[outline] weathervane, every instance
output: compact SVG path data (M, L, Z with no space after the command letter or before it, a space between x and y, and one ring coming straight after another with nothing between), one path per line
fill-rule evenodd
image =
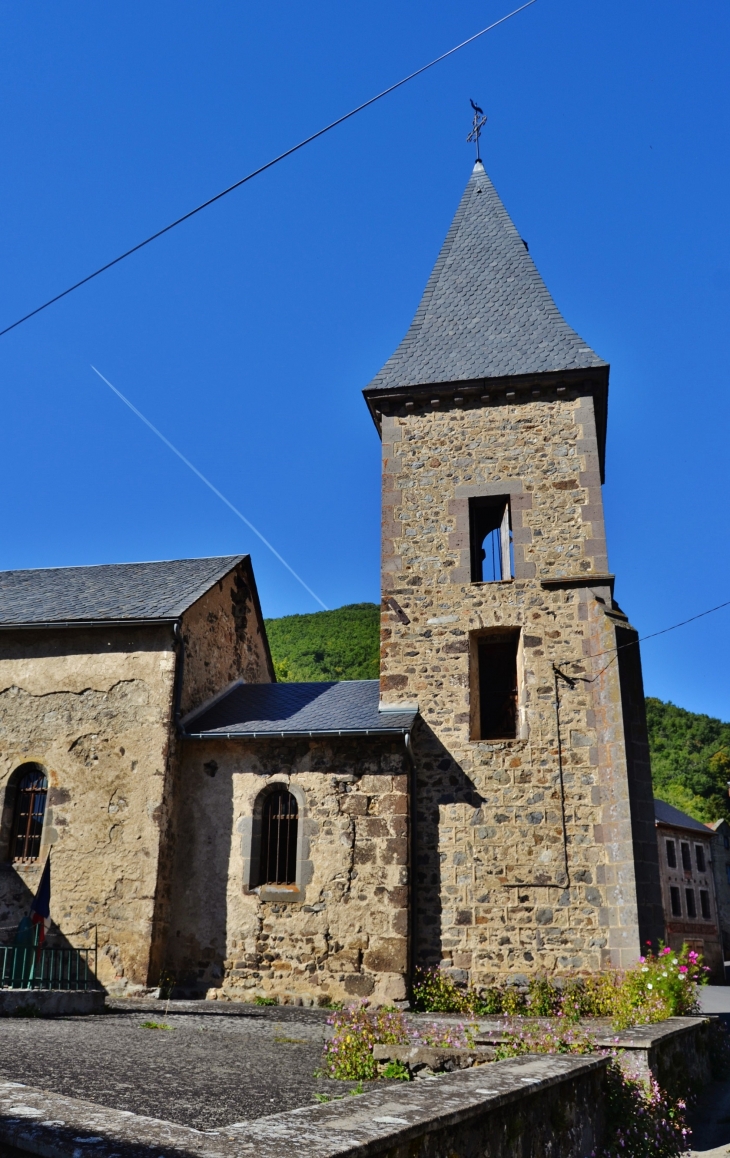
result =
M482 109L470 98L470 103L474 113L472 129L467 138L467 142L474 141L476 148L476 158L477 162L481 162L479 142L482 129L487 122L487 118Z

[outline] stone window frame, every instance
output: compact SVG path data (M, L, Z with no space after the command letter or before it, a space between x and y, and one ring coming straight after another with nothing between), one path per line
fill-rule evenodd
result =
M0 815L0 863L17 869L37 866L42 860L48 844L48 830L50 786L50 778L48 770L39 760L25 760L13 769L6 783ZM17 819L16 814L18 803L17 789L21 779L31 769L41 772L46 780L46 797L37 857L30 859L22 859L14 860L12 856L12 847Z
M448 511L455 518L455 530L449 534L449 547L458 552L459 564L450 574L451 583L472 585L470 509L469 499L505 497L508 502L512 538L514 573L511 578L495 581L508 583L515 579L535 578L536 572L535 563L525 560L525 548L532 544L532 530L524 524L523 513L532 509L532 493L524 490L522 479L504 479L496 482L462 485L455 487L455 497L449 502Z
M526 716L524 632L518 625L505 624L469 631L469 739L471 743L497 744L513 744L528 738L528 728ZM518 637L516 662L517 668L517 710L516 733L514 737L483 739L478 735L480 728L479 641L492 636L502 636L508 634Z
M665 843L666 861L669 869L676 870L678 867L677 851L675 838L670 837L665 837Z
M256 791L249 815L241 819L237 827L242 839L243 879L243 892L248 895L257 895L262 902L290 903L301 903L305 900L306 888L313 876L313 865L309 858L311 823L307 817L306 794L302 788L285 777L278 776L270 779ZM291 793L297 802L298 811L295 883L290 885L259 884L257 879L260 870L261 838L264 803L268 795L284 787Z

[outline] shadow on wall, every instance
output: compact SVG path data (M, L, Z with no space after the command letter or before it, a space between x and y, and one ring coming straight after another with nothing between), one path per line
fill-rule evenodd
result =
M221 985L227 953L228 881L234 824L233 769L219 754L217 760L207 746L200 745L183 764L182 779L174 825L174 861L168 944L160 980L161 990L176 997L195 997Z
M96 976L95 925L89 924L77 930L62 932L53 920L45 934L42 950L22 959L5 951L14 947L17 930L22 919L28 916L44 864L24 866L24 874L28 880L9 862L0 863L0 988L23 988L94 989L101 988Z
M467 866L470 873L470 850L447 838L441 829L479 825L483 822L480 808L487 801L479 793L470 779L427 725L420 719L413 734L413 747L417 768L417 799L415 803L414 872L415 935L414 964L426 968L440 966L457 969L456 980L466 981L467 973L461 971L459 958L453 959L451 942L455 926L472 924L473 911L459 909L461 866Z

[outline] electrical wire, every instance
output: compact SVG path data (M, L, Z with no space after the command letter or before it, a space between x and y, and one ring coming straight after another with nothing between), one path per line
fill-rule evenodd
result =
M192 464L106 377L92 365L94 371L117 396L226 506L252 531L290 573L324 610L328 610L327 606L294 570L272 545L250 521Z
M574 664L589 659L597 658L614 652L612 659L593 677L586 677L568 676L557 668L555 664L553 666L556 673L569 682L584 682L589 683L594 682L618 659L618 651L628 647L637 646L641 643L672 631L729 606L730 600L722 603L668 627L628 642L585 657L579 661L566 661Z
M520 6L407 76L338 118L323 128L312 134L183 215L42 304L0 331L1 337L103 273L243 185L359 113L473 42L533 4L537 0L528 0Z

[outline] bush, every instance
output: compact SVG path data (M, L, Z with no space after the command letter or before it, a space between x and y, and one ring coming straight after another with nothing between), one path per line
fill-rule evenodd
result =
M698 1012L699 1007L694 986L706 983L708 970L703 964L701 956L684 945L678 954L661 944L656 954L649 945L646 954L627 972L609 971L584 978L570 979L559 984L544 977L531 978L526 992L513 986L493 987L479 991L472 987L462 989L445 973L437 969L417 969L413 992L414 1007L421 1012L466 1014L472 1016L503 1014L508 1016L549 1017L560 1016L569 1021L593 1017L610 1017L616 1029L659 1021L668 1017L690 1015Z
M679 953L661 944L657 954L649 947L645 957L641 957L638 963L626 972L616 990L615 1002L611 1014L616 1028L621 1029L631 1025L652 1023L673 1016L686 1016L699 1012L699 1005L694 985L706 984L709 970L703 965L701 955L684 945Z

